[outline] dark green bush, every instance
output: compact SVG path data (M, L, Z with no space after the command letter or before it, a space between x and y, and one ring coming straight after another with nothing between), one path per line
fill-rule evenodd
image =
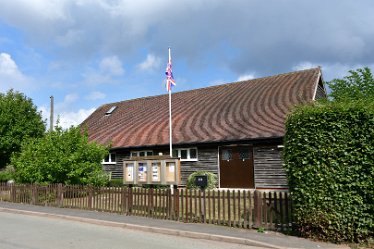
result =
M118 178L120 179L111 179L108 184L110 188L111 187L122 187L124 185L123 182L123 178Z
M13 177L14 171L14 167L9 165L5 168L6 169L0 170L0 182L6 182L10 180L14 179L14 175Z
M326 103L299 107L293 114L289 116L286 125L285 148L284 153L285 165L294 204L294 215L302 235L309 237L336 242L358 242L367 240L374 235L374 185L373 181L374 175L374 104L365 102L349 103Z
M202 175L207 175L208 184L207 189L212 189L216 187L217 187L217 175L211 172L200 170L202 171L197 171L193 173L188 177L187 182L187 188L199 188L199 187L195 185L195 176Z
M7 181L12 179L12 177L8 172L4 171L0 171L0 182L7 182Z

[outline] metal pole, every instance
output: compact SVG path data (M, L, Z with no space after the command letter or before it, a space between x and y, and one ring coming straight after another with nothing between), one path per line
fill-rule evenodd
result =
M169 90L169 131L170 153L170 157L172 157L172 121L171 104L171 90Z
M52 96L50 96L50 131L53 131L53 126L54 120L53 122L54 112L54 97Z
M171 158L172 156L172 118L171 101L171 87L170 85L169 92L169 139L170 149L169 154ZM169 63L171 63L171 50L169 46L168 50L169 56Z

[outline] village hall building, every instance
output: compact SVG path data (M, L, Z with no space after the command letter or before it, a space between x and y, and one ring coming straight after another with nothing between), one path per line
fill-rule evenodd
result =
M309 69L272 76L186 91L172 93L172 125L173 157L180 158L180 185L185 185L188 176L198 170L206 170L217 174L220 188L278 189L287 188L287 181L281 155L285 133L285 123L286 117L296 105L313 102L317 99L326 98L326 91L323 82L320 68ZM168 94L164 94L106 104L101 106L80 125L87 129L90 141L95 141L104 145L111 144L110 154L103 162L103 168L107 171L111 172L112 178L122 178L124 161L134 158L146 158L160 155L169 156L169 111Z

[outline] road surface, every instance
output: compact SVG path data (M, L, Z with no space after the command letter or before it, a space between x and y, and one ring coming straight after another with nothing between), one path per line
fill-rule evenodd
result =
M0 249L98 249L173 249L187 249L191 248L198 249L251 249L258 248L243 245L204 240L200 240L140 231L121 228L103 226L47 217L40 217L0 212Z

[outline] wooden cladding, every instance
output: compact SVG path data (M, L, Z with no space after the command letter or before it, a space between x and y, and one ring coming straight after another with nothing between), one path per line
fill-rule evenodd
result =
M275 144L265 145L257 144L253 145L253 155L251 151L243 151L239 149L247 147L239 144L237 147L238 148L237 159L243 162L253 161L253 166L253 171L242 174L248 176L248 182L255 180L254 183L242 187L251 188L276 189L281 189L288 188L286 173L283 167L283 161L281 155L281 150ZM218 152L219 154L218 146L214 146L198 147L198 161L184 161L180 162L180 185L186 185L188 176L194 172L200 170L205 170L218 175L220 167L219 167ZM120 178L125 177L123 174L123 163L129 160L130 155L129 152L124 151L120 152L116 152L117 157L117 161L115 165L103 165L104 169L112 174L112 178ZM234 155L230 153L229 149L234 147L228 147L227 151L219 157L222 160L230 159ZM277 145L281 142L277 141ZM238 186L230 186L234 188Z
M83 209L116 213L185 222L204 223L243 228L265 228L271 230L288 230L292 228L291 212L292 204L290 196L288 192L276 191L270 192L243 190L210 190L202 191L194 189L153 189L118 187L106 187L98 188L83 186L64 186L60 184L44 186L36 185L9 185L0 183L0 201L9 201L17 203L24 203L36 205Z
M254 164L255 184L256 188L276 189L283 188L281 189L288 188L286 172L283 166L283 161L281 157L281 153L280 149L276 146L254 146Z

